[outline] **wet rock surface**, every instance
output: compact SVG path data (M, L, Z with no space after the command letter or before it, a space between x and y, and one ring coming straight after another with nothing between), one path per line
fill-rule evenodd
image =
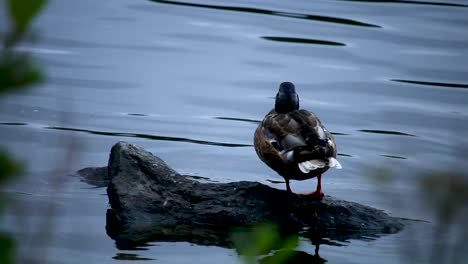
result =
M370 238L397 232L403 228L403 220L393 217L380 210L352 202L345 201L326 196L321 200L314 200L308 197L288 193L257 182L202 183L179 174L168 166L164 161L138 146L119 141L111 150L108 167L98 168L88 168L78 171L87 183L96 183L101 186L108 183L107 191L110 207L107 212L106 230L109 236L115 240L120 248L133 247L148 241L184 241L206 245L230 246L229 233L236 228L250 227L260 223L273 222L286 232L299 232L317 243L323 243L329 239L341 241L351 238Z

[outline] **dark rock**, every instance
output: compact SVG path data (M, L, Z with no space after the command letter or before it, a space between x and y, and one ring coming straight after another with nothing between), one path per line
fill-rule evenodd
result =
M230 246L229 234L234 228L248 227L265 222L277 223L283 229L295 232L300 231L314 241L330 238L341 241L351 238L370 237L388 233L395 233L403 228L402 221L376 209L356 203L340 200L327 196L319 201L273 188L257 182L203 183L182 176L172 169L162 160L140 147L124 142L120 142L112 147L108 167L108 175L106 179L110 179L107 191L111 208L107 211L107 222L106 229L109 236L115 239L119 248L132 247L146 241L185 241L207 245ZM102 177L103 169L94 169Z
M91 167L82 169L77 172L78 176L80 176L84 182L97 187L105 187L109 185L110 180L108 172L108 167L106 166L104 167Z
M308 230L300 235L310 238L315 245L323 244L340 245L334 241L342 241L352 238L360 238L369 239L383 234L398 232L403 226L401 219L391 217L381 211L355 203L338 200L327 196L322 201L312 200L300 195L292 195L256 182L214 183L200 183L192 177L179 175L161 160L150 153L136 146L122 142L115 145L112 149L108 167L88 168L77 171L84 181L98 187L108 186L108 194L111 207L108 211L106 228L109 235L116 240L120 248L134 247L146 241L185 241L207 245L230 246L229 233L233 228L246 227L265 222L274 222L289 233Z

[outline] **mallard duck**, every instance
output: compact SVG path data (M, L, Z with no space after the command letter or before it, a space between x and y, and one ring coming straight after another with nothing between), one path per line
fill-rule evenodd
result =
M299 98L296 92L294 84L290 82L284 82L280 84L279 90L276 96L275 108L270 111L256 129L254 137L254 143L256 152L261 160L283 177L286 182L286 188L288 192L292 192L289 183L290 179L299 180L304 180L316 177L318 178L316 191L306 195L320 198L324 196L321 186L321 175L331 167L341 169L341 166L336 157L337 152L336 143L332 135L322 124L318 117L313 113L303 109L299 109Z

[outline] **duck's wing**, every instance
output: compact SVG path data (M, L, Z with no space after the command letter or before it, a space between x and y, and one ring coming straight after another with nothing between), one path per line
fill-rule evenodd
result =
M276 113L275 111L271 111L270 113L266 115L262 123L263 131L271 144L279 151L287 151L296 147L301 146L307 146L307 145L303 138L298 133L300 129L300 123L291 115L289 113L283 114Z
M279 153L285 162L296 162L303 173L308 173L309 171L327 166L340 168L341 166L336 159L336 145L332 135L321 123L316 115L305 110L298 110L283 114L279 114L273 111L266 116L262 123L263 130L269 141Z

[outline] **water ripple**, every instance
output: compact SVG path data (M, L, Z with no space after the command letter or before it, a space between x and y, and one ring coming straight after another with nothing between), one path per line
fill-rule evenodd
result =
M415 137L417 136L412 134L401 132L396 131L380 130L370 130L364 129L363 130L359 130L357 131L367 133L382 134L386 134L397 135L408 136Z
M24 126L28 125L27 123L19 122L0 122L0 125L16 126Z
M213 119L226 120L232 121L236 121L252 123L258 124L262 122L258 120L257 120L241 118L225 117L213 117Z
M133 116L149 116L147 114L139 113L129 113L126 115Z
M81 79L76 78L58 77L49 77L47 80L49 84L63 86L69 87L68 86L84 88L101 89L128 89L142 86L140 84L128 82L119 81L105 80Z
M46 127L46 129L58 130L78 132L82 132L90 134L123 137L134 137L155 140L167 141L184 142L198 144L219 146L226 147L251 147L254 145L244 144L227 143L221 142L216 142L200 140L196 140L194 139L177 137L161 136L145 134L136 133L118 132L108 132L91 130L65 127L50 126Z
M155 140L167 141L184 142L196 144L209 145L227 147L254 147L250 144L240 144L232 143L218 142L199 140L194 139L177 137L161 136L145 134L138 133L118 132L112 132L100 131L68 127L51 126L35 125L26 123L14 122L0 122L0 125L11 126L26 126L37 127L46 129L66 131L79 132L90 134L110 136L123 137L134 137Z
M350 134L339 132L331 132L332 135L339 136L347 136Z
M244 122L256 124L259 124L263 121L258 120L242 118L226 117L213 117L213 119L223 120L234 121ZM339 132L331 132L332 135L337 136L347 136L350 134Z
M48 66L59 68L81 69L85 70L96 69L105 69L105 66L99 65L96 63L78 63L73 61L73 62L63 60L59 60L49 57L41 57L39 62L43 63Z
M411 4L426 5L443 6L462 7L468 7L468 5L455 3L432 2L422 1L402 0L401 0L342 0L340 1L358 2L377 3L386 3Z
M341 46L345 46L345 44L343 43L331 41L315 39L296 38L288 37L284 37L266 36L262 36L261 38L266 40L291 43L310 44L320 45Z
M393 79L390 81L405 83L415 84L422 85L437 86L441 87L460 88L468 88L468 84L452 83L433 82L421 81L408 80L398 79Z
M408 158L400 156L392 155L382 155L380 156L394 159L408 159Z
M55 47L78 48L82 48L86 49L90 48L99 49L107 49L128 50L140 52L185 52L186 50L178 47L166 46L158 44L119 44L115 43L95 42L79 40L69 38L67 39L56 37L52 37L41 37L42 42L49 46Z
M373 24L361 22L360 21L342 18L325 16L317 15L313 15L298 13L277 11L257 8L247 7L224 6L218 5L214 5L191 3L182 2L163 0L148 0L150 1L162 4L166 4L175 5L195 7L202 8L222 10L237 12L252 13L268 15L301 19L340 24L347 25L367 27L381 28L381 26Z

